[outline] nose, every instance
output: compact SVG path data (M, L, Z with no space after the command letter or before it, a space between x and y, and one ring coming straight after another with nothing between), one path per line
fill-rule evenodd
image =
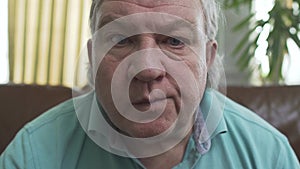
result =
M136 75L135 78L141 81L146 82L150 82L155 80L156 81L161 81L165 75L165 71L158 69L152 68L147 69L143 70Z
M143 82L150 82L154 80L159 81L163 79L166 75L166 73L165 69L163 65L164 54L163 53L160 49L154 48L150 48L138 51L133 55L135 55L132 59L132 61L129 67L129 76L134 78Z

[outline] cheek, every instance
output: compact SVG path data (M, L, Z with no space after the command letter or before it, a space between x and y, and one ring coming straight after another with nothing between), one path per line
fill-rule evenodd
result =
M202 95L204 89L205 89L207 81L207 67L205 63L206 62L201 61L199 62L198 63L194 65L194 69L196 81L198 84L200 92L200 95Z
M187 61L186 63L192 72L194 77L194 81L193 82L197 83L194 85L188 86L192 89L193 88L198 91L190 90L188 93L195 97L195 99L198 99L202 97L204 90L206 86L207 80L207 66L205 61L205 57L203 57L200 59L199 57L195 57L192 59ZM197 88L194 87L197 86ZM191 92L193 93L190 93Z
M205 56L201 56L191 55L190 57L185 59L184 62L192 72L197 82L204 83L206 82L207 67L206 60Z
M202 82L200 81L206 82L203 80L206 80L207 70L207 66L205 60L204 58L201 62L201 60L196 63L195 62L194 68L195 72L194 70L196 78L198 78L197 81Z
M112 101L111 92L111 83L114 72L118 64L116 62L112 62L110 59L105 57L102 61L97 71L95 82L95 89L99 100L102 105L111 105ZM104 107L105 109L107 108L105 107Z
M96 86L99 86L107 88L109 87L114 73L117 66L118 66L118 62L116 62L111 59L111 57L104 57L102 61L97 70L96 78L95 81L98 85Z
M117 66L117 64L116 63L104 58L100 65L96 75L95 84L95 90L98 100L102 106L105 111L106 111L109 118L114 124L115 125L119 127L117 124L118 124L121 118L121 117L117 112L116 114L117 111L113 102L111 90L111 84L113 75Z

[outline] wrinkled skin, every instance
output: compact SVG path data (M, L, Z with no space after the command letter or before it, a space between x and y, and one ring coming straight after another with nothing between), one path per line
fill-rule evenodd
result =
M196 42L191 45L197 50L198 55L185 43L177 39L165 35L148 33L149 34L142 34L126 38L120 42L109 51L103 59L96 73L95 83L95 87L99 101L108 115L113 124L125 133L133 137L150 137L159 134L167 129L173 124L177 117L181 107L182 99L185 94L188 98L201 100L205 89L206 83L207 70L214 60L217 46L215 41ZM119 114L113 102L111 92L111 84L112 78L116 69L123 60L135 52L146 49L151 49L153 48L169 52L177 56L179 59L173 62L163 61L157 61L151 54L151 52L145 53L146 57L133 64L129 64L127 73L130 74L132 70L138 64L147 64L149 68L142 71L135 75L131 82L129 89L129 94L132 105L138 110L143 111L149 109L150 105L160 107L166 100L166 106L162 114L154 121L147 123L139 123L131 121ZM115 19L132 14L144 12L158 12L170 14L182 18L195 26L197 30L204 31L204 21L199 2L195 0L188 0L182 1L178 0L170 1L164 0L160 1L144 0L128 0L116 1L104 0L97 14L97 21L96 25L98 29ZM186 74L181 67L182 63L186 65L193 72L196 83L195 85L193 80L185 82L192 90L183 92L179 89L178 85L174 79L166 72L171 71L180 75ZM154 89L161 89L166 95L165 100L155 98L149 99L149 93ZM91 39L88 44L90 61L93 62L92 55L92 43ZM183 32L187 32L182 28L173 26L174 31ZM121 39L120 34L110 38L113 41ZM160 23L166 24L170 21L166 20ZM150 67L159 67L160 69L154 69ZM192 87L197 86L197 91ZM124 85L121 81L119 85ZM194 112L184 112L189 114Z

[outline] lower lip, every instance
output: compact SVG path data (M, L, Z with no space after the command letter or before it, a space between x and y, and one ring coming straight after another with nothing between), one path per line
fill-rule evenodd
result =
M149 103L141 103L133 104L133 106L137 109L141 111L147 111L151 106L151 104L157 104L162 102L166 99L158 99L160 100L155 100Z
M146 111L150 108L151 104L149 103L139 103L137 104L133 104L133 105L137 110L142 111Z

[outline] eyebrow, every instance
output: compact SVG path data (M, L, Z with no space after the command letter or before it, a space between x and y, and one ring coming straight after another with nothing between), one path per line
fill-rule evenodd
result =
M105 16L98 21L100 21L97 26L96 29L97 30L101 28L105 25L121 17L122 16L112 15L107 15Z
M197 28L197 24L190 21L188 21L182 18L183 19L177 19L170 21L171 22L164 25L160 25L162 29L166 33L178 30L181 28L185 29L186 28L191 32L195 32L195 30L199 31ZM136 25L132 25L132 23L133 22L124 24L125 23L117 20L122 17L122 15L110 14L109 14L100 19L100 21L96 28L96 30L98 30L107 24L113 21L118 25L123 28L125 28L126 25L134 26Z

